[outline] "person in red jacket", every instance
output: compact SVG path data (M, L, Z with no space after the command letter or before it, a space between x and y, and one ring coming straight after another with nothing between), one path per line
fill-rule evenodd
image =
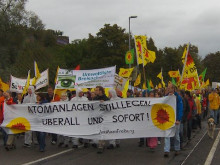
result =
M4 92L1 88L0 91L0 126L2 123L4 118L3 113L3 109L4 101L5 99L3 95ZM4 146L6 146L7 138L8 138L7 134L4 130L4 129L0 127L0 133L1 131L3 136L3 140Z
M189 112L187 116L187 134L188 140L191 140L192 124L192 120L195 115L196 108L195 105L194 100L189 91L185 91L185 97L188 101L189 107Z

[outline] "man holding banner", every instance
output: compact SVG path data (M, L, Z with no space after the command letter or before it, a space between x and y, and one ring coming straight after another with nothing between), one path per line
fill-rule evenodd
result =
M38 102L37 101L36 96L34 92L35 92L34 86L29 86L28 89L28 94L24 97L23 104L34 103ZM32 131L28 131L26 132L25 133L24 146L27 147L31 147L32 139Z
M96 96L94 100L98 100L102 102L106 101L110 100L109 99L105 94L104 88L101 86L97 86L95 90L95 92ZM103 140L99 140L98 145L98 149L97 153L101 154L102 153L103 153L105 145L105 141Z
M177 156L179 154L180 148L180 135L179 137L180 129L180 124L183 114L183 102L181 97L175 90L175 86L173 84L169 83L167 91L168 92L167 95L175 95L176 97L176 121L175 125L176 129L175 128L174 145L175 155ZM170 147L170 137L165 137L164 155L164 157L169 157Z

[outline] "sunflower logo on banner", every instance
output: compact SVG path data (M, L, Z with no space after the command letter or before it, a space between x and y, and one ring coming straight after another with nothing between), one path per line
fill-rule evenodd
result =
M153 106L151 110L151 118L154 125L158 128L162 130L166 130L174 126L175 122L175 114L174 110L170 105L166 104L157 104L153 105Z
M30 124L30 123L26 118L22 117L17 117L19 118L16 118L10 121L6 126L8 129L9 127L11 131L15 134L24 132L29 131L31 127Z
M126 52L125 59L126 64L133 64L134 62L134 49L130 49L132 50Z

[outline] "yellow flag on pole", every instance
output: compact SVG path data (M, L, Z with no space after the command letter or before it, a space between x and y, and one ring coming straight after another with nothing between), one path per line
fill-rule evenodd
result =
M5 91L9 90L9 85L3 82L1 78L0 79L0 90L1 88L4 92Z
M140 65L138 64L143 64L144 67L147 63L154 63L154 62L156 58L156 53L153 51L147 49L147 41L146 43L147 37L145 36L134 36L135 41L135 45L137 58L137 64Z
M125 78L129 78L134 68L130 68L126 69L124 68L120 68L119 75L120 76Z
M162 70L161 68L161 72L156 76L161 79L161 84L162 82L163 87L165 87L165 85L162 74ZM158 87L159 87L159 86L158 85Z
M169 71L168 73L171 78L174 77L175 78L180 77L180 75L179 70L177 71Z
M199 89L200 88L200 84L197 70L196 66L192 57L188 51L188 54L186 56L186 60L184 64L182 75L181 87L184 88L185 88L185 90L191 91L195 89Z
M161 79L162 79L162 72L161 72L156 76Z
M141 83L141 74L140 72L134 83L135 88L137 86Z
M35 60L34 63L35 76L32 81L32 85L35 85L37 81L41 76L40 72L38 68L38 66Z
M56 74L55 79L55 83L56 85L58 73L60 68L59 67L58 65Z
M159 90L161 87L162 89L162 84L160 82L158 85Z
M28 89L30 85L30 69L28 72L27 80L24 88L22 94L22 96L27 93Z
M142 88L142 89L146 90L147 89L146 84L146 82L144 82Z
M127 98L127 92L129 88L129 81L128 79L124 86L124 88L122 92L122 96L123 98Z
M151 80L149 82L151 88L154 88L154 86Z

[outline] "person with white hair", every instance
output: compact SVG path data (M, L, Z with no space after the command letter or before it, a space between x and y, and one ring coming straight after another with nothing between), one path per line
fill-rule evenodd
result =
M67 136L59 135L58 138L59 143L58 144L59 147L68 147L69 139L71 139ZM62 102L66 102L69 101L68 96L67 98L67 93L65 92L64 91L61 95L60 101Z
M120 140L116 139L111 140L109 142L109 147L108 145L107 149L113 149L117 147L120 147ZM121 98L117 96L116 90L114 89L110 89L109 91L109 95L110 101L116 100L120 100Z
M75 102L84 101L84 102L88 101L88 98L83 96L83 92L82 89L78 88L76 90L76 96L71 99L71 101ZM71 148L78 148L79 144L79 138L77 138L73 137L72 139L73 147ZM84 146L85 147L87 148L88 146L88 144L86 140Z
M30 86L29 85L27 94L24 98L23 103L24 104L36 103L37 101L36 95L35 94L35 90L34 86ZM26 133L25 131L24 146L27 147L31 147L32 141L32 131L27 131Z

